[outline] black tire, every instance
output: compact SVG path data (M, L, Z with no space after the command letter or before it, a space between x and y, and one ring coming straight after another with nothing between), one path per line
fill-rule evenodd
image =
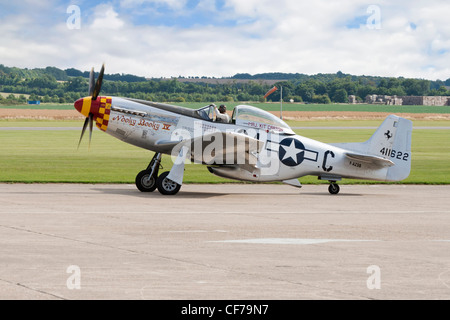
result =
M330 183L328 190L330 194L335 195L336 195L340 192L340 188L338 184L334 183Z
M181 187L182 186L173 181L167 178L169 171L162 173L158 178L156 182L157 187L159 192L164 195L173 195L177 194Z
M149 181L148 179L151 172L146 170L142 170L144 171L139 172L135 180L136 187L142 192L153 192L157 187L156 180L155 176L152 176Z

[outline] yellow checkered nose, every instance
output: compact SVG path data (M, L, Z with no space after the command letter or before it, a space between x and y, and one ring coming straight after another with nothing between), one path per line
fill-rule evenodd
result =
M98 111L97 116L98 117L94 118L96 120L96 124L99 129L103 131L106 131L109 122L111 109L112 99L111 97L99 97L100 102Z
M75 109L87 118L91 115L96 122L96 126L102 131L106 131L108 124L110 115L112 99L111 97L102 97L98 96L96 100L92 100L92 98L88 97L82 98L76 101L74 105Z

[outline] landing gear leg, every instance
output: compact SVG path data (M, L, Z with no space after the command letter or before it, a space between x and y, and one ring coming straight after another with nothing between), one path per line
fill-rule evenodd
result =
M181 187L183 179L184 173L185 163L186 157L190 151L189 147L183 146L180 150L178 155L172 167L171 171L165 172L160 175L156 181L156 184L159 192L164 195L174 195L178 193Z
M153 192L157 187L157 183L156 183L161 162L162 154L160 153L156 153L153 157L146 170L141 171L136 177L135 182L137 188L142 192Z
M339 193L340 189L339 185L335 182L337 181L329 181L330 183L328 190L330 194L331 194L335 195Z

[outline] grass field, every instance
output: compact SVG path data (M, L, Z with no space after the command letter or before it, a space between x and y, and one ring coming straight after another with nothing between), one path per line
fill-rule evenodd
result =
M313 104L283 103L283 111L342 111L365 112L378 112L401 113L439 113L450 114L450 106L390 106L386 105L352 104ZM0 108L7 109L33 109L42 110L46 109L53 110L73 110L74 108L72 103L67 104L52 104L30 105L21 105L7 106L0 105ZM280 111L280 103L253 103L247 103L267 111ZM205 106L207 102L203 102L199 103L171 103L173 104L195 109ZM231 102L226 102L227 107L230 111L237 105L246 103ZM222 103L216 102L216 106Z
M30 131L0 130L0 182L36 182L40 183L53 182L94 183L133 183L137 173L147 167L153 153L128 145L95 129L90 149L89 151L86 138L78 151L77 146L80 132L68 130L56 131ZM401 183L418 184L450 184L450 130L424 130L414 129L412 139L412 171L410 177ZM322 130L311 129L307 130L295 130L298 134L325 142L357 142L366 140L373 134L374 129L358 129ZM185 183L220 183L233 181L217 177L208 172L206 166L192 164L186 166ZM79 127L81 132L82 121L45 121L1 120L0 127L32 127L36 126ZM359 121L325 121L291 122L292 126L378 126L382 121ZM450 126L450 121L415 121L413 126ZM299 180L303 183L320 183L316 177L304 177ZM171 170L171 158L165 157L163 162L164 170ZM341 183L373 183L365 181L345 180Z

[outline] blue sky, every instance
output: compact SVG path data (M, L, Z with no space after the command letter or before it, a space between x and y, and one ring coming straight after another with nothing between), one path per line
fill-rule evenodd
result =
M135 25L146 25L189 28L196 26L205 26L210 25L228 27L235 26L238 22L233 17L227 15L228 11L225 5L225 1L214 1L207 5L202 6L202 2L198 0L187 0L183 7L177 6L171 6L165 3L151 2L147 2L137 7L122 5L120 9Z
M0 64L29 68L51 66L89 70L91 66L99 67L104 61L109 73L130 73L150 77L191 76L229 76L239 73L285 72L313 74L342 72L363 75L398 76L445 80L450 78L450 25L447 20L450 15L450 3L444 0L380 1L346 0L336 2L325 0L306 1L288 0L116 0L105 1L77 0L66 1L50 0L26 0L10 1L0 0ZM72 5L79 7L80 16L66 10ZM80 23L75 29L74 21Z
M102 2L102 3L110 6L126 20L134 25L163 26L169 27L188 28L199 26L211 25L229 27L241 23L232 16L231 11L227 8L225 0L208 1L194 0L171 1L121 0ZM75 4L83 8L85 13L84 17L88 19L92 17L93 10L99 5L99 1L81 1L75 1L67 2L67 4Z

